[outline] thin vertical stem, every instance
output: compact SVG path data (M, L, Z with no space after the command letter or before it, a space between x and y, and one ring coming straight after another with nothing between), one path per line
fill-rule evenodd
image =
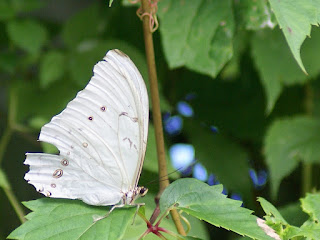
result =
M312 164L303 162L302 167L302 193L303 197L307 192L310 192L312 188ZM305 87L305 109L306 115L311 116L313 115L313 90L310 82L307 82L306 86Z
M1 137L0 144L0 165L4 159L4 155L11 138L13 131L16 119L16 115L17 101L16 96L13 90L11 89L10 88L9 95L9 99L8 116L6 129ZM9 185L9 181L6 176L7 175L3 175L3 176L8 184L6 184L8 185L3 187L5 193L8 198L10 203L13 207L18 217L22 223L25 222L24 213L23 209L20 203L12 190L11 186Z
M22 208L20 203L17 199L13 192L12 193L11 187L9 188L4 188L4 191L9 200L10 203L14 209L21 223L24 223L26 220L24 216L25 214Z
M144 36L146 55L148 67L149 78L151 93L152 106L153 114L153 121L155 129L157 148L159 175L160 180L159 183L160 187L158 196L160 196L163 191L169 184L169 180L163 180L163 176L164 177L168 175L167 170L167 166L165 156L165 152L162 121L161 115L159 95L157 75L156 69L154 49L152 32L151 31L149 21L150 15L144 15L143 20L143 26ZM186 234L180 220L178 212L175 210L171 210L170 213L178 231L181 235L185 236ZM150 0L141 0L142 9L143 13L150 13L151 11Z

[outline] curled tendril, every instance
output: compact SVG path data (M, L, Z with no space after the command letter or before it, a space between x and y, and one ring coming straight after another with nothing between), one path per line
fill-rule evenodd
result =
M141 7L137 10L136 14L142 21L144 16L148 16L149 18L149 22L150 30L152 33L156 31L158 29L159 25L156 13L157 13L158 8L158 4L157 6L159 0L149 0L150 10L150 12L143 12L142 8ZM130 3L135 4L142 0L129 0Z

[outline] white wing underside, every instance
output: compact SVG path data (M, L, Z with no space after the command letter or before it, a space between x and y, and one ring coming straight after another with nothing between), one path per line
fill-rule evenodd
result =
M94 74L87 86L81 91L77 95L60 114L52 118L50 122L42 127L39 140L53 144L59 149L60 154L56 155L41 153L27 153L25 164L30 165L30 171L25 175L25 179L35 186L38 191L50 197L61 198L80 199L91 205L112 205L117 203L122 199L123 195L137 186L145 154L148 128L148 99L145 84L138 70L128 56L118 50L110 50L102 61L98 62L94 68Z

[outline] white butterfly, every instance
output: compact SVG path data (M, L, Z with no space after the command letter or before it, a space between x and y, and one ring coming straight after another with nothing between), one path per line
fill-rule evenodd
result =
M61 113L53 117L49 123L43 126L38 140L54 144L59 150L61 154L57 155L42 153L27 153L24 164L30 165L30 171L26 173L25 179L44 195L55 198L80 199L87 204L96 205L133 204L135 199L146 194L147 188L137 186L144 160L147 140L149 112L147 90L144 82L137 68L127 55L116 49L108 52L102 61L98 62L93 69L94 74L87 86L73 99Z

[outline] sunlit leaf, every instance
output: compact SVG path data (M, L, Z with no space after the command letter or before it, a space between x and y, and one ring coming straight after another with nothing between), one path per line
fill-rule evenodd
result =
M257 224L257 217L250 214L253 212L245 208L241 207L242 202L240 201L229 199L222 193L222 185L209 186L207 184L195 179L188 179L180 179L171 184L163 193L160 200L160 208L162 212L169 208L173 207L183 211L191 215L218 227L222 227L226 229L231 230L239 234L262 240L266 239L270 239Z
M302 209L312 217L312 219L317 221L318 223L320 219L320 194L318 193L307 193L306 197L302 199L301 198L301 203Z
M103 216L108 213L109 208L105 207L96 207L88 205L76 200L67 200L43 198L43 199L36 200L24 203L32 212L26 216L28 220L8 236L9 239L18 239L31 240L35 239L39 240L46 239L66 239L70 240L77 239L98 239L109 240L120 239L123 235L128 225L132 223L132 219L136 209L135 207L114 210L108 217L98 221L93 221L99 216Z

